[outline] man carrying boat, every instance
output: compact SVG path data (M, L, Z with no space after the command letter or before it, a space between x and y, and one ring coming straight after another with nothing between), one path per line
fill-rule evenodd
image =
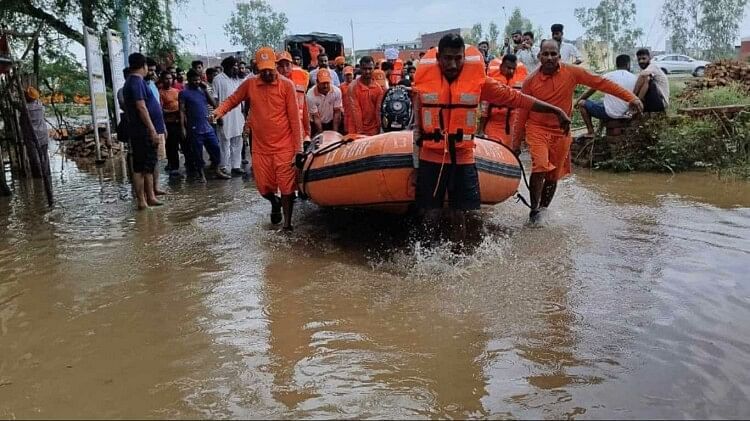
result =
M566 113L557 107L522 94L486 76L483 57L480 51L472 46L466 47L462 36L455 34L448 34L441 39L437 50L431 49L420 62L415 79L415 112L416 120L414 137L416 145L420 148L417 175L416 198L417 206L424 214L427 225L436 227L447 195L449 200L450 218L455 230L453 240L463 241L466 233L466 211L479 210L480 203L479 179L474 157L474 136L478 129L477 120L481 101L486 101L490 104L552 114L562 130L568 131L570 122Z

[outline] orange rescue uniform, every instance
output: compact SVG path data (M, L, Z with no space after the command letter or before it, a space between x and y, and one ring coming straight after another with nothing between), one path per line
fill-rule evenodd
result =
M512 131L514 148L518 148L524 133L532 159L532 173L546 173L546 180L556 181L571 173L571 168L569 151L572 140L570 134L564 134L560 127L558 118L553 114L545 114L519 109ZM629 103L637 98L632 92L600 76L593 74L578 66L561 63L558 70L551 75L545 75L539 69L530 75L523 84L522 92L561 108L569 117L572 113L574 89L579 84L613 95Z
M501 84L487 76L481 88L480 101L501 106L515 108L530 109L535 102L535 99L516 91L509 87ZM448 152L440 149L422 147L420 151L420 159L435 163L450 163L450 158ZM467 148L457 148L456 153L456 164L462 165L475 163L474 154L474 150ZM451 111L449 110L443 110L445 121L449 121L450 117L446 115ZM415 115L419 115L419 102L416 109L415 107ZM423 142L429 142L432 140L423 140Z
M351 120L350 133L360 134L370 136L380 134L381 118L381 105L384 94L384 89L373 79L370 86L364 84L360 78L352 82L349 86L349 90L346 102L349 103L351 111Z
M511 108L494 106L484 102L482 104L482 116L488 118L484 131L488 138L499 141L508 147L512 147L512 139L510 131L512 125L511 120L515 114ZM509 79L500 71L502 59L493 59L488 68L488 76L502 84L514 88L520 88L528 75L526 67L518 60L516 70L513 77Z
M292 165L296 153L301 150L302 133L294 84L288 78L278 77L273 83L265 83L259 76L243 82L234 93L225 100L215 111L215 116L220 117L244 101L248 101L251 110L247 120L247 126L253 131L252 162L257 187L261 195L275 194L279 189L282 195L289 195L295 192L296 170Z
M349 82L342 82L340 86L342 97L344 116L344 133L348 135L351 131L351 121L352 117L351 106L350 102L348 99Z
M309 73L306 71L298 67L293 67L290 78L294 85L296 94L297 106L298 106L303 135L305 139L309 139L311 136L311 128L310 117L306 97L306 92L309 81Z

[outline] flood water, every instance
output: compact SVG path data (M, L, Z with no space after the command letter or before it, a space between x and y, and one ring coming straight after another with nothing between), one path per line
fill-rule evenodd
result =
M294 235L279 234L268 222L268 207L249 181L210 181L205 185L174 184L163 208L136 213L119 163L108 163L102 170L54 159L54 173L57 207L46 210L41 184L17 183L14 198L0 198L0 418L188 418L211 417L258 418L748 418L750 410L750 183L727 182L709 174L611 174L582 171L562 184L546 229L525 229L526 209L510 201L483 212L491 227L482 244L468 255L453 255L446 246L428 252L410 240L407 221L358 212L320 210L310 203L297 204Z

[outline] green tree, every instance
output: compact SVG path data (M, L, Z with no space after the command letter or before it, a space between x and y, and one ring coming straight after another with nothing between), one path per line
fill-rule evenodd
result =
M729 56L734 56L734 45L739 33L739 27L744 15L744 10L748 0L701 0L702 15L697 27L704 48L707 50L704 57L714 59Z
M661 17L661 22L669 32L672 50L675 52L683 54L692 54L697 45L698 9L698 0L673 0L663 5Z
M661 18L662 24L668 29L673 50L680 53L692 55L709 59L715 59L734 55L734 44L739 34L739 26L744 16L744 10L747 4L747 0L674 0L663 6Z
M590 62L593 67L608 66L616 54L632 54L636 48L637 42L643 35L643 30L635 25L636 9L634 0L601 0L595 8L575 8L574 14L580 24L584 27L586 40L585 46ZM603 49L605 63L593 63L594 59L601 55Z
M490 44L490 51L496 52L498 48L498 40L500 36L500 31L498 25L494 22L490 22L487 35L487 39Z
M483 28L481 23L477 23L472 26L469 35L465 39L465 43L476 46L480 42L484 40Z
M586 29L586 37L610 43L615 53L631 53L636 46L638 41L643 35L643 30L635 25L636 7L634 0L602 0L595 8L578 8L573 12L580 24Z
M285 14L275 11L267 0L250 0L250 1L237 4L237 9L232 14L229 20L224 26L225 33L234 45L244 45L247 51L251 53L264 46L278 47L282 45L288 19Z
M532 22L527 18L522 15L520 8L516 7L513 10L509 18L504 31L505 37L511 37L512 32L519 30L523 32L531 31L533 32L534 30Z
M53 50L67 47L67 40L83 45L83 35L80 28L84 25L100 30L107 28L116 28L119 17L125 14L130 18L133 39L149 53L170 49L175 47L168 42L170 33L175 43L180 41L179 31L171 25L164 12L165 0L0 0L0 19L6 28L19 32L27 32L32 31L41 25L43 29L40 41L44 50ZM185 0L177 0L179 4Z

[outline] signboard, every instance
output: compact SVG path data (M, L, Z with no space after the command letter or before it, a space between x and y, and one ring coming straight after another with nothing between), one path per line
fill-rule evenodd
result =
M110 133L109 126L109 117L107 103L107 96L102 55L99 42L99 36L93 29L83 26L84 44L85 48L91 100L91 105L92 123L94 127L94 135L96 146L97 161L101 161L101 155L99 134L98 127L99 124L106 124L107 128L107 133Z
M123 48L123 40L119 32L109 29L107 32L107 39L110 61L111 75L114 97L114 102L115 118L118 125L120 122L120 114L123 110L120 109L119 101L117 99L117 93L124 85L125 80L123 75L123 71L127 58Z

